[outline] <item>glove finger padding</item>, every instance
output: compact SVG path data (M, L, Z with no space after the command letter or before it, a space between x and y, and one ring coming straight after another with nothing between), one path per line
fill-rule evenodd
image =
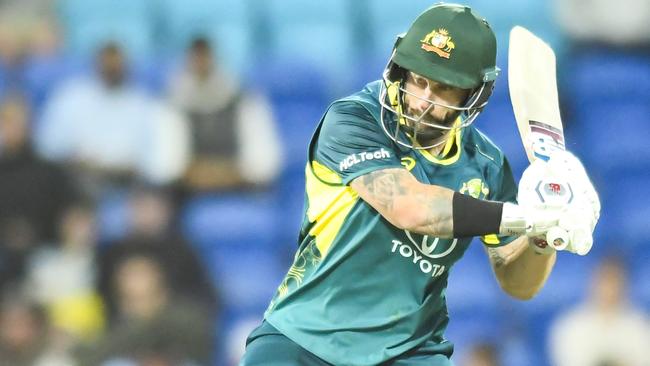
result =
M569 235L569 244L565 250L581 255L586 255L590 250L593 245L593 232L597 219L593 216L590 207L582 207L575 205L577 206L572 206L564 212L559 221L558 226L563 229L566 230Z
M554 174L566 177L571 184L576 203L582 205L588 204L592 211L596 221L599 219L601 207L600 201L597 193L591 181L588 176L584 167L578 158L568 151L555 151L551 156L548 162L548 170Z

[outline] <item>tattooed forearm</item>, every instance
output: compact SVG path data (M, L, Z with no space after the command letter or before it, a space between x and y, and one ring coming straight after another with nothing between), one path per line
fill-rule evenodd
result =
M423 230L425 234L435 232L439 237L450 238L453 234L453 220L451 202L451 198L443 194L436 194L434 195L430 195L425 201L423 197L421 202L427 202L426 206L428 215L426 220L428 223L427 227Z
M396 197L406 194L406 190L401 181L400 172L394 172L390 170L381 170L383 171L372 172L363 176L361 181L367 191L374 196L376 203L380 205L385 209L392 210L393 208Z
M363 199L394 225L402 229L443 238L451 237L453 231L452 216L452 199L453 191L442 187L419 183L411 173L404 169L386 169L367 174L353 181L351 185Z
M516 298L525 300L533 297L542 287L546 281L555 262L555 254L543 256L537 255L528 242L528 238L523 236L504 246L495 248L486 248L497 279L502 289L507 293Z
M495 269L501 268L513 262L518 257L522 254L524 250L528 248L527 241L522 239L517 239L516 241L509 244L505 246L499 247L486 247L490 260L493 265Z

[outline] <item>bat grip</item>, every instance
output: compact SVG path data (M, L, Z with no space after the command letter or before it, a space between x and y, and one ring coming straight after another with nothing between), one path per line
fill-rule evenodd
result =
M566 250L570 243L569 233L565 230L558 226L550 228L546 234L546 239L548 244L556 250L559 251Z

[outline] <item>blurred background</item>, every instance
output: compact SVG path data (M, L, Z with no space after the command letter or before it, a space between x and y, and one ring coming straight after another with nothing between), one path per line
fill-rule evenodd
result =
M362 0L0 0L0 365L237 365L247 333L260 322L263 312L292 259L301 220L306 149L310 135L329 103L380 77L395 39L430 2ZM513 24L524 25L551 43L558 53L558 74L567 144L584 162L601 196L603 208L592 252L586 258L562 253L547 285L535 299L525 302L511 300L499 290L481 246L476 242L451 273L448 297L451 320L447 337L457 344L455 359L459 366L500 365L650 365L650 220L650 2L646 0L503 0L465 0L491 22L499 40L499 67L503 70L490 103L476 124L506 151L518 179L527 162L515 125L507 90L507 35Z

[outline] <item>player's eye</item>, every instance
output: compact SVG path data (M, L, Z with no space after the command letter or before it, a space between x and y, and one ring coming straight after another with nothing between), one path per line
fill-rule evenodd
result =
M437 89L442 92L448 92L453 90L454 88L452 86L444 84L438 84Z
M427 88L429 85L429 83L427 79L425 78L412 73L409 73L411 79L415 85L421 88Z

